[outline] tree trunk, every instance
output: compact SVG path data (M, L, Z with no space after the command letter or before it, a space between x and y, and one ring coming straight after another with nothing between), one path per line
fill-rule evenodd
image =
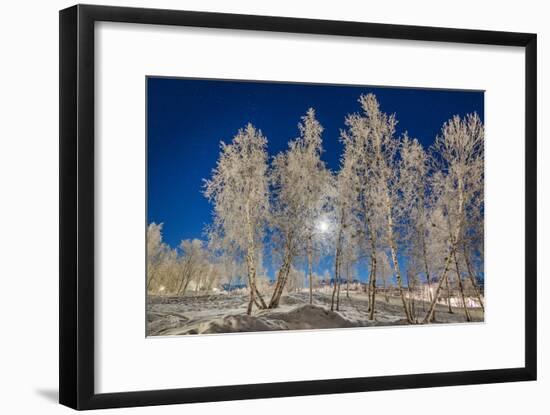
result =
M195 293L198 294L200 290L201 284L202 286L202 282L203 276L201 275L199 275L195 288Z
M340 224L338 232L338 236L336 248L335 259L335 269L334 284L331 301L331 311L334 311L335 300L335 296L337 291L337 286L339 279L340 264L341 260L343 240L343 231L345 220L345 215L343 209L340 218ZM338 309L338 303L337 306Z
M289 274L291 263L291 257L290 250L288 250L284 258L283 263L278 271L276 284L271 298L269 304L267 308L272 309L278 307L281 296Z
M465 300L464 289L461 276L458 262L457 258L456 251L454 251L453 254L455 265L457 275L457 279L460 293L464 311L467 323L471 321L471 318L468 310L467 305Z
M179 296L184 296L186 292L191 280L190 276L189 275L186 279L185 283L181 289L180 293L179 291Z
M338 286L337 284L336 306L336 310L339 311L340 297L341 279L341 262L340 260L339 271L337 281Z
M250 315L252 311L252 308L255 302L256 286L255 282L256 276L255 259L256 259L253 234L252 225L250 217L249 206L247 201L246 210L246 216L248 239L248 247L246 255L247 265L249 284L249 288L250 298L247 310L247 314Z
M249 248L246 256L247 260L248 274L249 286L249 290L250 298L247 310L247 314L250 315L252 311L253 304L255 303L255 295L256 291L255 282L255 272L256 274L253 253L253 248Z
M371 298L371 284L372 272L373 271L369 270L369 278L366 284L365 285L365 291L367 295L368 301L367 311L370 315L371 305L372 307ZM371 268L372 266L372 258L371 260Z
M307 262L309 281L309 304L311 305L313 302L313 297L312 276L312 239L311 234L308 238L307 247Z
M425 189L422 183L417 190L419 197L418 207L419 225L419 234L421 239L422 255L423 259L424 271L426 277L428 288L428 296L430 303L433 298L431 283L431 277L428 259L426 239L425 218ZM425 312L425 307L424 294L422 294L422 308Z
M149 291L149 289L153 281L156 277L157 276L157 272L151 272L147 282L147 291Z
M376 256L377 252L376 245L377 245L375 228L373 228L372 223L369 217L367 215L367 224L369 235L369 239L371 251L370 259L371 264L370 268L368 286L368 296L369 300L368 304L369 320L373 320L374 319L376 287L377 263L377 258Z
M335 259L335 269L334 282L331 300L331 311L334 311L335 307L335 299L337 288L337 283L339 270L340 252L340 247L338 246L336 250Z
M346 297L349 298L350 298L349 293L350 275L350 269L349 262L346 262Z
M424 271L426 276L428 287L428 292L429 302L433 301L433 296L431 282L431 276L429 267L428 263L427 254L426 240L424 227L422 224L421 228L422 250L424 267ZM423 311L425 311L425 305L423 299ZM433 317L435 320L435 310Z
M478 299L482 311L484 311L484 306L483 301L481 297L481 293L479 287L478 287L474 276L473 273L467 252L466 245L464 241L462 245L463 247L463 251L466 265L469 277L475 293Z
M414 277L415 276L409 277L409 272L407 272L407 284L408 298L408 302L410 310L411 317L415 323L416 321L416 311L415 307L416 307L414 295L415 286Z
M340 279L341 281L340 274L341 262L340 257L335 262L335 273L333 289L331 301L331 311L339 311L340 295ZM336 256L341 257L341 253L338 253Z
M458 179L458 222L454 236L451 230L451 226L449 221L450 239L450 250L445 262L444 274L439 282L432 302L429 310L423 322L428 323L432 320L435 307L443 280L445 279L448 289L449 289L448 275L447 275L450 265L451 257L455 255L456 251L456 244L462 232L462 227L464 204L463 183L460 177ZM452 314L452 310L450 302L450 295L449 297L449 310ZM460 280L460 275L457 276Z
M190 282L191 278L192 271L191 266L192 257L188 258L187 257L182 273L180 283L176 292L178 296L183 296L185 293L187 289Z
M369 278L369 309L368 307L369 313L369 320L373 320L374 318L375 307L376 285L377 260L376 257L376 250L374 250L374 254L371 254L371 268Z
M433 298L432 288L431 281L431 277L427 261L427 257L426 253L424 253L424 257L425 271L427 280L428 288L428 299L430 303L432 302ZM435 319L435 314L434 317Z
M452 306L451 302L452 296L451 297L452 292L450 284L450 280L447 278L446 284L447 294L447 300L448 312L451 314L453 314Z
M187 288L187 280L188 280L187 276L185 272L182 272L180 282L178 285L178 288L176 289L176 293L178 296L182 296L182 292L183 287ZM184 294L185 294L185 290L183 293Z
M401 298L406 317L408 322L412 324L413 322L408 303L405 298L404 291L402 285L402 279L399 265L397 256L397 252L393 235L393 220L390 199L386 189L386 202L387 224L388 240L397 283Z
M266 304L264 299L257 287L257 284L255 284L255 294L259 301L261 307L258 308L265 309L267 308L267 304Z
M438 282L433 298L431 302L430 307L423 321L424 324L430 323L433 319L436 305L439 295L442 286L444 282L447 282L448 277L448 273L450 265L453 248L452 247L445 261L445 267L442 275Z
M255 302L255 298L254 294L255 292L250 274L248 274L249 293L250 299L249 297L249 302L247 308L247 314L250 315L251 315L253 305Z
M422 289L420 297L422 301L422 312L425 313L426 311L426 299L424 287L422 287Z

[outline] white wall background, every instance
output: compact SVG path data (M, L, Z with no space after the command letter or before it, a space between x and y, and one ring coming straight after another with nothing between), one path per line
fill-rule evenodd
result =
M0 196L0 230L0 333L0 411L4 413L67 413L71 411L57 404L58 203L58 10L74 4L68 1L55 0L46 2L31 1L3 3L0 43ZM328 19L534 32L539 34L539 361L539 382L306 397L119 410L128 413L179 413L183 410L190 414L236 413L243 414L299 413L305 411L326 414L359 412L425 414L542 413L549 411L550 366L544 354L549 335L542 328L550 312L550 306L542 301L550 292L543 280L544 243L550 236L550 227L542 219L543 207L548 205L548 193L542 190L550 169L543 166L542 156L549 150L550 143L541 139L546 131L543 127L544 103L550 92L543 73L550 49L545 37L550 35L544 2L530 0L507 2L484 2L465 0L459 2L390 0L368 3L349 0L331 1L263 1L243 0L133 1L112 1L108 4L119 5L304 17ZM101 413L116 413L108 410Z

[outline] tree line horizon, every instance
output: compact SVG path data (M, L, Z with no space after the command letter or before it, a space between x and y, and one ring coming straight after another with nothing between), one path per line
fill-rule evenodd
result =
M396 136L397 115L383 113L375 95L371 93L359 96L360 111L346 116L340 134L343 150L338 171L331 171L323 161L323 127L316 118L315 110L311 107L298 123L299 135L288 142L288 148L270 159L267 150L267 138L251 123L238 130L230 143L221 142L219 157L210 177L204 180L203 193L213 207L212 222L205 228L205 239L183 240L176 249L162 241L162 224L150 223L147 228L147 294L185 296L191 286L198 292L222 288L238 277L243 277L249 298L247 311L278 308L283 293L308 287L310 304L319 278L312 270L320 258L330 258L332 269L328 279L332 293L331 310L339 310L340 290L345 273L348 286L354 269L361 268L368 274L365 290L369 300L369 319L374 319L377 292L381 284L393 286L398 294L408 323L430 323L443 291L455 288L468 322L470 318L466 298L466 286L470 288L483 310L484 146L484 126L476 112L454 117L445 122L432 145L427 148L406 133ZM430 305L424 315L419 315L412 304L411 286L427 285ZM268 251L276 268L275 280L268 283L263 262Z

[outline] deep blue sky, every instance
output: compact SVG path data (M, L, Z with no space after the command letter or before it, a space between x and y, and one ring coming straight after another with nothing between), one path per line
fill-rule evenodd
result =
M204 225L211 221L211 207L201 192L203 179L209 177L218 157L220 141L230 142L238 129L250 122L262 131L268 140L268 149L270 157L287 148L288 141L298 135L298 123L309 107L315 108L318 119L325 129L323 136L324 153L323 158L330 169L337 170L342 149L338 132L343 128L345 115L361 110L357 101L360 94L372 92L376 95L384 112L395 113L398 121L397 134L408 131L409 135L418 138L426 148L433 142L443 123L455 114L462 115L475 111L484 119L484 92L385 87L352 86L204 80L148 77L147 83L147 222L164 223L163 239L172 246L177 246L182 239L201 238Z

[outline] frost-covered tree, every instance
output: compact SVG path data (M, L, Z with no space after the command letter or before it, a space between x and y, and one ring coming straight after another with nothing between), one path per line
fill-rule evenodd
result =
M274 243L279 254L281 265L278 271L275 287L268 308L274 308L278 306L282 294L294 259L301 254L305 253L309 283L311 304L313 286L312 282L314 251L317 241L316 237L320 219L327 207L327 192L329 191L330 173L321 159L322 149L322 136L323 128L315 117L315 111L310 108L299 124L299 137L290 141L288 149L274 158L272 171L273 199L271 221L274 234Z
M444 176L440 171L435 171L430 180L430 208L428 212L427 221L428 225L427 230L427 254L431 275L432 283L430 286L429 301L434 302L438 279L444 274L447 263L447 256L441 254L448 252L449 246L448 222L445 215L445 203L446 197L443 197L446 187ZM451 303L452 293L450 279L447 279L440 288L445 288L446 292L446 301L449 314L453 312ZM432 319L436 318L434 313Z
M331 310L339 310L340 298L340 291L343 273L347 275L348 280L346 293L349 298L349 267L357 260L356 245L357 232L354 227L355 223L352 210L356 202L356 195L354 187L356 178L353 176L354 170L353 171L354 164L352 159L343 157L341 168L335 179L335 190L331 194L332 214L335 230L333 237L334 239L334 283L331 301Z
M470 230L469 235L465 236L457 253L458 256L463 259L465 269L470 282L471 287L481 309L484 310L484 304L482 288L480 287L479 282L483 280L478 276L483 273L483 233L479 234L479 230L483 231L483 218L476 218L473 225L471 225L467 228Z
M267 154L266 150L267 140L251 123L244 128L239 130L230 144L221 143L221 151L216 167L212 172L212 178L206 181L204 193L214 206L214 222L210 232L210 237L223 241L222 245L229 249L236 254L244 256L247 266L248 283L250 297L246 313L251 314L253 305L259 301L262 307L266 305L256 285L257 263L263 247L264 228L269 214L269 192Z
M170 269L174 258L174 253L167 244L162 241L162 232L163 224L150 223L147 228L146 240L147 246L147 259L146 263L147 267L147 292L151 291L158 292L162 284L163 275L164 276L168 275L166 271Z
M440 179L443 183L440 203L447 227L448 243L445 251L445 265L436 288L434 298L424 320L427 323L431 321L437 299L443 283L448 283L448 276L450 269L454 265L464 312L468 322L470 318L465 300L464 290L457 253L461 245L466 243L468 224L475 223L479 226L479 220L474 220L475 216L474 209L483 209L484 151L484 126L476 113L467 115L463 118L455 116L443 125L441 133L436 139L433 146L434 156L434 163L441 172Z
M198 239L188 240L183 240L177 249L173 249L166 243L162 241L162 224L150 223L147 229L147 288L149 293L155 294L183 296L186 292L190 284L195 286L203 274L205 267L209 262L209 254L202 241Z
M370 255L369 285L370 309L370 319L374 317L376 286L377 251L383 243L388 248L391 256L395 277L402 301L404 311L408 322L413 323L403 286L403 280L398 259L397 230L401 213L400 195L398 187L399 172L397 155L400 145L399 139L395 137L395 128L397 121L394 115L388 115L380 110L379 104L374 94L360 95L359 102L363 113L350 115L346 119L347 130L341 133L345 147L344 158L350 158L354 164L354 170L357 206L356 211L362 229L369 241Z
M359 114L347 115L345 122L347 129L341 132L341 140L344 146L344 151L341 163L341 169L339 173L339 192L338 197L341 202L347 204L350 213L348 220L353 230L354 234L362 239L359 244L370 258L368 287L369 297L369 307L373 305L370 288L376 277L376 252L378 248L382 220L379 203L376 205L378 188L374 176L375 172L373 154L368 138L369 130L363 117Z
M482 161L477 164L477 179L472 180L473 186L470 192L468 208L464 212L464 229L462 237L459 241L459 246L456 251L457 257L465 274L470 289L482 310L484 310L484 305L482 288L479 283L483 281L482 275L484 271L483 267L484 263L483 255L484 249L484 191L483 168L483 163ZM483 159L483 147L480 148L480 159Z
M398 258L398 248L396 234L396 229L399 223L401 213L400 209L399 176L399 171L397 163L397 154L400 144L399 139L395 137L395 129L397 121L394 115L388 115L382 112L376 97L372 94L360 96L360 103L364 113L363 119L369 132L368 136L373 156L373 165L376 170L373 176L377 183L378 191L376 195L382 208L384 219L385 240L390 252L397 285L401 298L406 317L409 323L413 322L409 305L406 299L403 287L403 279ZM374 306L375 283L372 284L373 300L372 305Z
M429 190L428 169L428 157L422 146L417 139L412 139L405 135L401 145L399 180L398 184L401 197L402 215L401 221L402 235L409 259L417 264L419 269L423 273L428 286L429 300L432 301L431 284L432 276L429 257L428 246L429 231L428 226L429 207L427 194Z
M183 240L180 244L181 255L178 259L178 268L177 272L178 276L178 284L176 292L179 296L184 296L192 280L199 281L202 272L204 271L205 265L208 261L208 254L203 247L203 242L197 238L192 240Z

